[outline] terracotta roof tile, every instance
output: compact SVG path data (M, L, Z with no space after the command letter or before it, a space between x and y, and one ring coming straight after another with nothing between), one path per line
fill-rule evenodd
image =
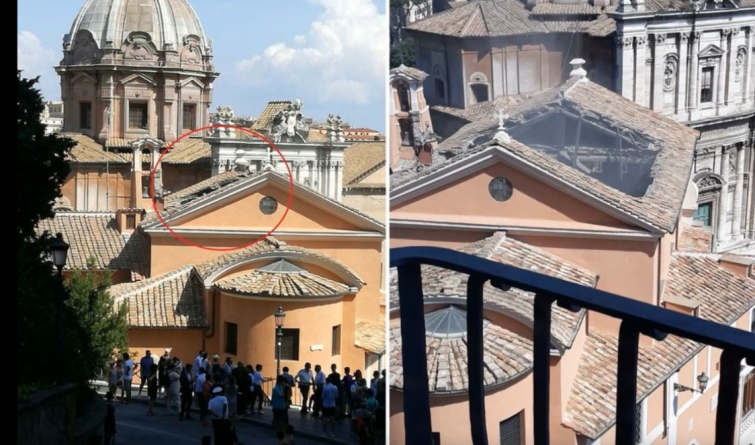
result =
M483 340L484 382L485 386L500 384L515 378L531 370L533 362L533 343L529 340L485 320L483 330ZM426 345L429 391L433 393L454 393L468 391L468 370L466 337L456 338L442 338L426 336ZM402 350L400 328L395 328L390 330L390 384L392 388L403 389Z
M76 144L69 153L68 157L71 162L76 163L105 163L107 162L119 164L127 163L128 161L115 152L109 152L103 149L101 145L86 135L75 133L61 133L60 135L74 140Z
M195 195L203 194L221 187L226 183L233 181L239 174L237 171L230 170L211 177L186 188L180 190L170 194L165 197L165 207L168 208L180 205L182 201L189 199L193 199Z
M163 157L161 162L168 164L188 164L200 162L209 162L211 158L211 146L200 138L188 138L182 140L174 145Z
M343 187L348 188L359 183L364 179L386 164L385 141L375 141L373 142L359 142L352 145L345 150L344 157ZM380 181L377 185L385 186L385 181Z
M413 67L408 67L402 64L398 67L394 68L390 70L390 74L401 74L418 81L421 82L428 77L428 74L421 70Z
M39 234L47 230L53 235L57 233L62 233L64 239L70 246L65 270L79 269L88 270L88 259L93 258L95 262L92 270L128 270L145 277L148 271L149 242L140 234L136 232L127 238L120 234L113 214L93 213L79 213L57 212L54 218L40 221L38 228Z
M473 255L591 287L597 285L597 276L586 269L563 260L558 257L538 248L507 237L505 232L498 232L492 236L465 246L457 250ZM466 275L431 266L422 266L424 298L457 298L462 302L466 297L466 284L468 279ZM504 311L524 320L534 321L534 294L514 288L504 291L487 284L483 287L483 297L486 304ZM570 347L584 315L584 311L574 313L554 305L552 313L552 334L557 341L566 347ZM398 307L398 277L392 270L390 286L390 307Z
M696 227L688 225L683 225L681 231L677 250L684 252L705 253L711 253L712 234L709 229L702 227Z
M384 326L363 321L357 321L355 328L355 346L356 346L374 354L380 354L384 353L386 349L385 332L385 326Z
M141 328L203 328L209 326L206 315L204 297L204 285L193 266L186 266L158 277L148 279L140 282L115 285L110 288L110 293L114 298L116 302L126 302L128 307L127 321L130 327Z
M618 338L614 335L595 332L590 332L583 350L577 376L570 395L565 416L565 423L581 434L593 439L598 437L615 422L618 351ZM722 267L715 261L705 257L676 254L672 256L667 284L663 295L692 299L700 302L700 318L728 325L734 322L755 305L755 282L738 276ZM639 401L664 381L665 377L688 361L701 349L703 345L671 335L664 341L640 347L638 358L638 378L637 395Z
M285 110L287 106L293 103L292 101L270 101L257 118L254 123L252 129L259 132L270 130L274 119L280 111Z
M257 269L248 273L231 278L221 280L215 283L215 287L222 290L242 294L266 297L285 298L318 298L340 296L349 293L349 286L304 270L293 273L271 273Z
M606 8L600 6L596 6L585 3L571 4L539 3L532 8L531 13L533 15L553 15L558 16L581 15L600 15Z
M663 231L669 232L674 229L678 212L683 200L691 169L692 155L698 132L666 117L661 116L593 82L578 82L573 78L562 85L543 92L511 107L507 112L511 115L508 126L528 121L529 116L565 109L589 115L599 120L597 124L608 128L629 130L654 142L657 152L656 158L650 169L650 184L642 197L630 196L550 156L541 150L532 148L513 139L509 143L497 146L540 170L588 194L634 218ZM498 145L494 143L484 143L474 148L467 148L467 143L474 145L475 141L490 141L497 131L498 121L492 116L468 124L451 137L442 142L434 153L434 165L418 172L402 171L391 176L391 185L395 189L438 171L453 168L456 162Z

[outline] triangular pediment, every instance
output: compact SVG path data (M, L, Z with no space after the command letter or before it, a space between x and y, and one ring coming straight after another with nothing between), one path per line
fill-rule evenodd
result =
M71 83L74 84L81 82L93 83L97 82L95 78L89 74L84 72L79 72L71 79Z
M179 85L183 88L190 84L193 84L197 86L201 89L204 89L205 85L197 79L194 77L190 77L181 81Z
M722 57L725 53L725 51L719 47L713 44L710 44L698 53L698 57L702 58L711 57Z
M132 83L136 83L147 84L154 86L155 84L154 80L143 74L137 73L126 77L126 78L122 79L120 83L124 85Z
M163 219L174 230L199 233L225 233L268 232L280 221L274 233L282 235L288 232L320 234L346 233L356 236L382 236L385 226L353 209L330 199L295 182L292 196L288 179L272 171L261 174L246 176L205 194L197 193L197 198L185 200L166 210ZM159 221L143 226L148 231L160 232L165 230ZM267 205L272 205L272 213L266 213L262 208ZM281 222L284 211L287 215Z

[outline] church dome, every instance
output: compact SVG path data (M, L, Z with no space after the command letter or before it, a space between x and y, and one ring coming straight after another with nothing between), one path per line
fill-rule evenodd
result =
M111 48L119 49L127 45L136 38L142 37L157 51L178 51L190 41L203 50L209 45L198 17L187 0L87 0L73 22L70 33L66 34L63 39L64 49L74 51L83 31L89 32L91 40L87 39L99 49Z

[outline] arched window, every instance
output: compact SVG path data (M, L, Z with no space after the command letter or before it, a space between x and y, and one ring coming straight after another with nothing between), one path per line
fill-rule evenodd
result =
M409 86L404 82L399 82L396 86L400 107L400 111L405 112L411 111L411 102Z
M433 75L434 99L438 102L444 104L446 103L445 78L445 74L443 70L440 65L436 65L433 69L432 73Z
M714 227L715 223L715 213L717 209L718 201L723 182L719 176L711 172L702 172L695 177L694 181L697 186L699 191L698 200L698 206L696 211L693 215L693 220L698 221L705 227Z
M488 101L490 98L490 87L487 76L480 72L475 72L470 77L469 84L471 99L469 104L473 104Z

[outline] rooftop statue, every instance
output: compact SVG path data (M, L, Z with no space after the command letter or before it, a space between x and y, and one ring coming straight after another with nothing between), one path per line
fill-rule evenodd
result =
M303 104L299 99L287 105L285 109L280 111L274 118L270 133L274 143L285 142L295 142L300 141L306 144L310 127L304 123L302 111Z

